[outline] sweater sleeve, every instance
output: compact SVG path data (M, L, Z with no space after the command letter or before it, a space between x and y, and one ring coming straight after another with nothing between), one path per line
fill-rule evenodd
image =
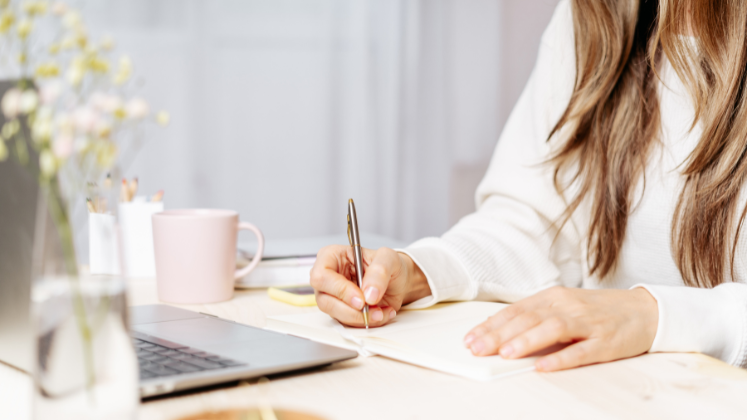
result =
M701 352L736 366L747 367L747 284L733 283L725 283L711 289L677 286L670 286L643 284L632 286L645 288L657 301L659 313L657 332L650 352Z
M554 223L566 209L566 203L554 188L552 167L544 163L550 155L552 143L546 139L569 103L575 80L575 56L571 5L568 0L562 0L558 6L542 38L536 65L525 88L507 122L486 175L478 188L476 196L477 211L461 220L440 238L425 238L400 251L410 256L426 275L433 295L410 304L414 307L425 307L441 301L479 299L512 302L554 285L577 287L581 282L579 232L570 221L559 232Z

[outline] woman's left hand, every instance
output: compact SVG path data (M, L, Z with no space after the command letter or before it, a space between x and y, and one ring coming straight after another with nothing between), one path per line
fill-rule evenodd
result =
M510 305L470 331L465 337L465 344L477 357L498 354L507 359L521 358L554 345L572 343L557 352L539 358L534 366L541 371L552 371L635 356L644 353L650 349L657 331L658 319L658 304L646 289L638 288L631 290L588 290L559 287L553 287Z

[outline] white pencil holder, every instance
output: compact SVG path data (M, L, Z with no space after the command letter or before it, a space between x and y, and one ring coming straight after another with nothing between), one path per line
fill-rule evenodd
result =
M122 240L125 274L130 277L156 277L152 223L152 215L164 211L163 202L147 202L137 199L131 202L119 203L119 218L122 234Z
M89 269L92 274L96 274L117 275L121 274L120 258L116 219L112 214L93 213L89 213Z

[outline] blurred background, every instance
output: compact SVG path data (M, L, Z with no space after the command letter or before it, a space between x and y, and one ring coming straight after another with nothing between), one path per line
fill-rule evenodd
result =
M83 3L82 10L92 36L112 35L119 51L132 56L139 88L155 109L168 109L172 124L166 129L153 128L133 164L125 169L125 175L139 177L142 192L151 193L164 188L166 208L199 207L238 209L242 219L257 224L268 238L279 239L345 233L346 199L355 198L362 230L406 241L441 234L462 216L474 210L474 190L483 175L504 124L533 67L541 35L559 1L555 0L99 0Z

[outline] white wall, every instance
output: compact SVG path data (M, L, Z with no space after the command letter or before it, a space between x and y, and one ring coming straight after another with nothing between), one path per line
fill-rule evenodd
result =
M109 33L118 41L118 50L131 54L143 82L139 88L155 108L169 109L173 124L165 130L155 128L127 175L139 177L145 193L164 188L167 207L225 207L239 210L243 219L256 223L272 238L343 233L346 198L355 197L359 209L361 229L407 240L443 233L455 219L472 208L472 194L498 138L499 132L533 65L539 37L557 0L211 0L101 0L86 3L84 14L93 35Z

